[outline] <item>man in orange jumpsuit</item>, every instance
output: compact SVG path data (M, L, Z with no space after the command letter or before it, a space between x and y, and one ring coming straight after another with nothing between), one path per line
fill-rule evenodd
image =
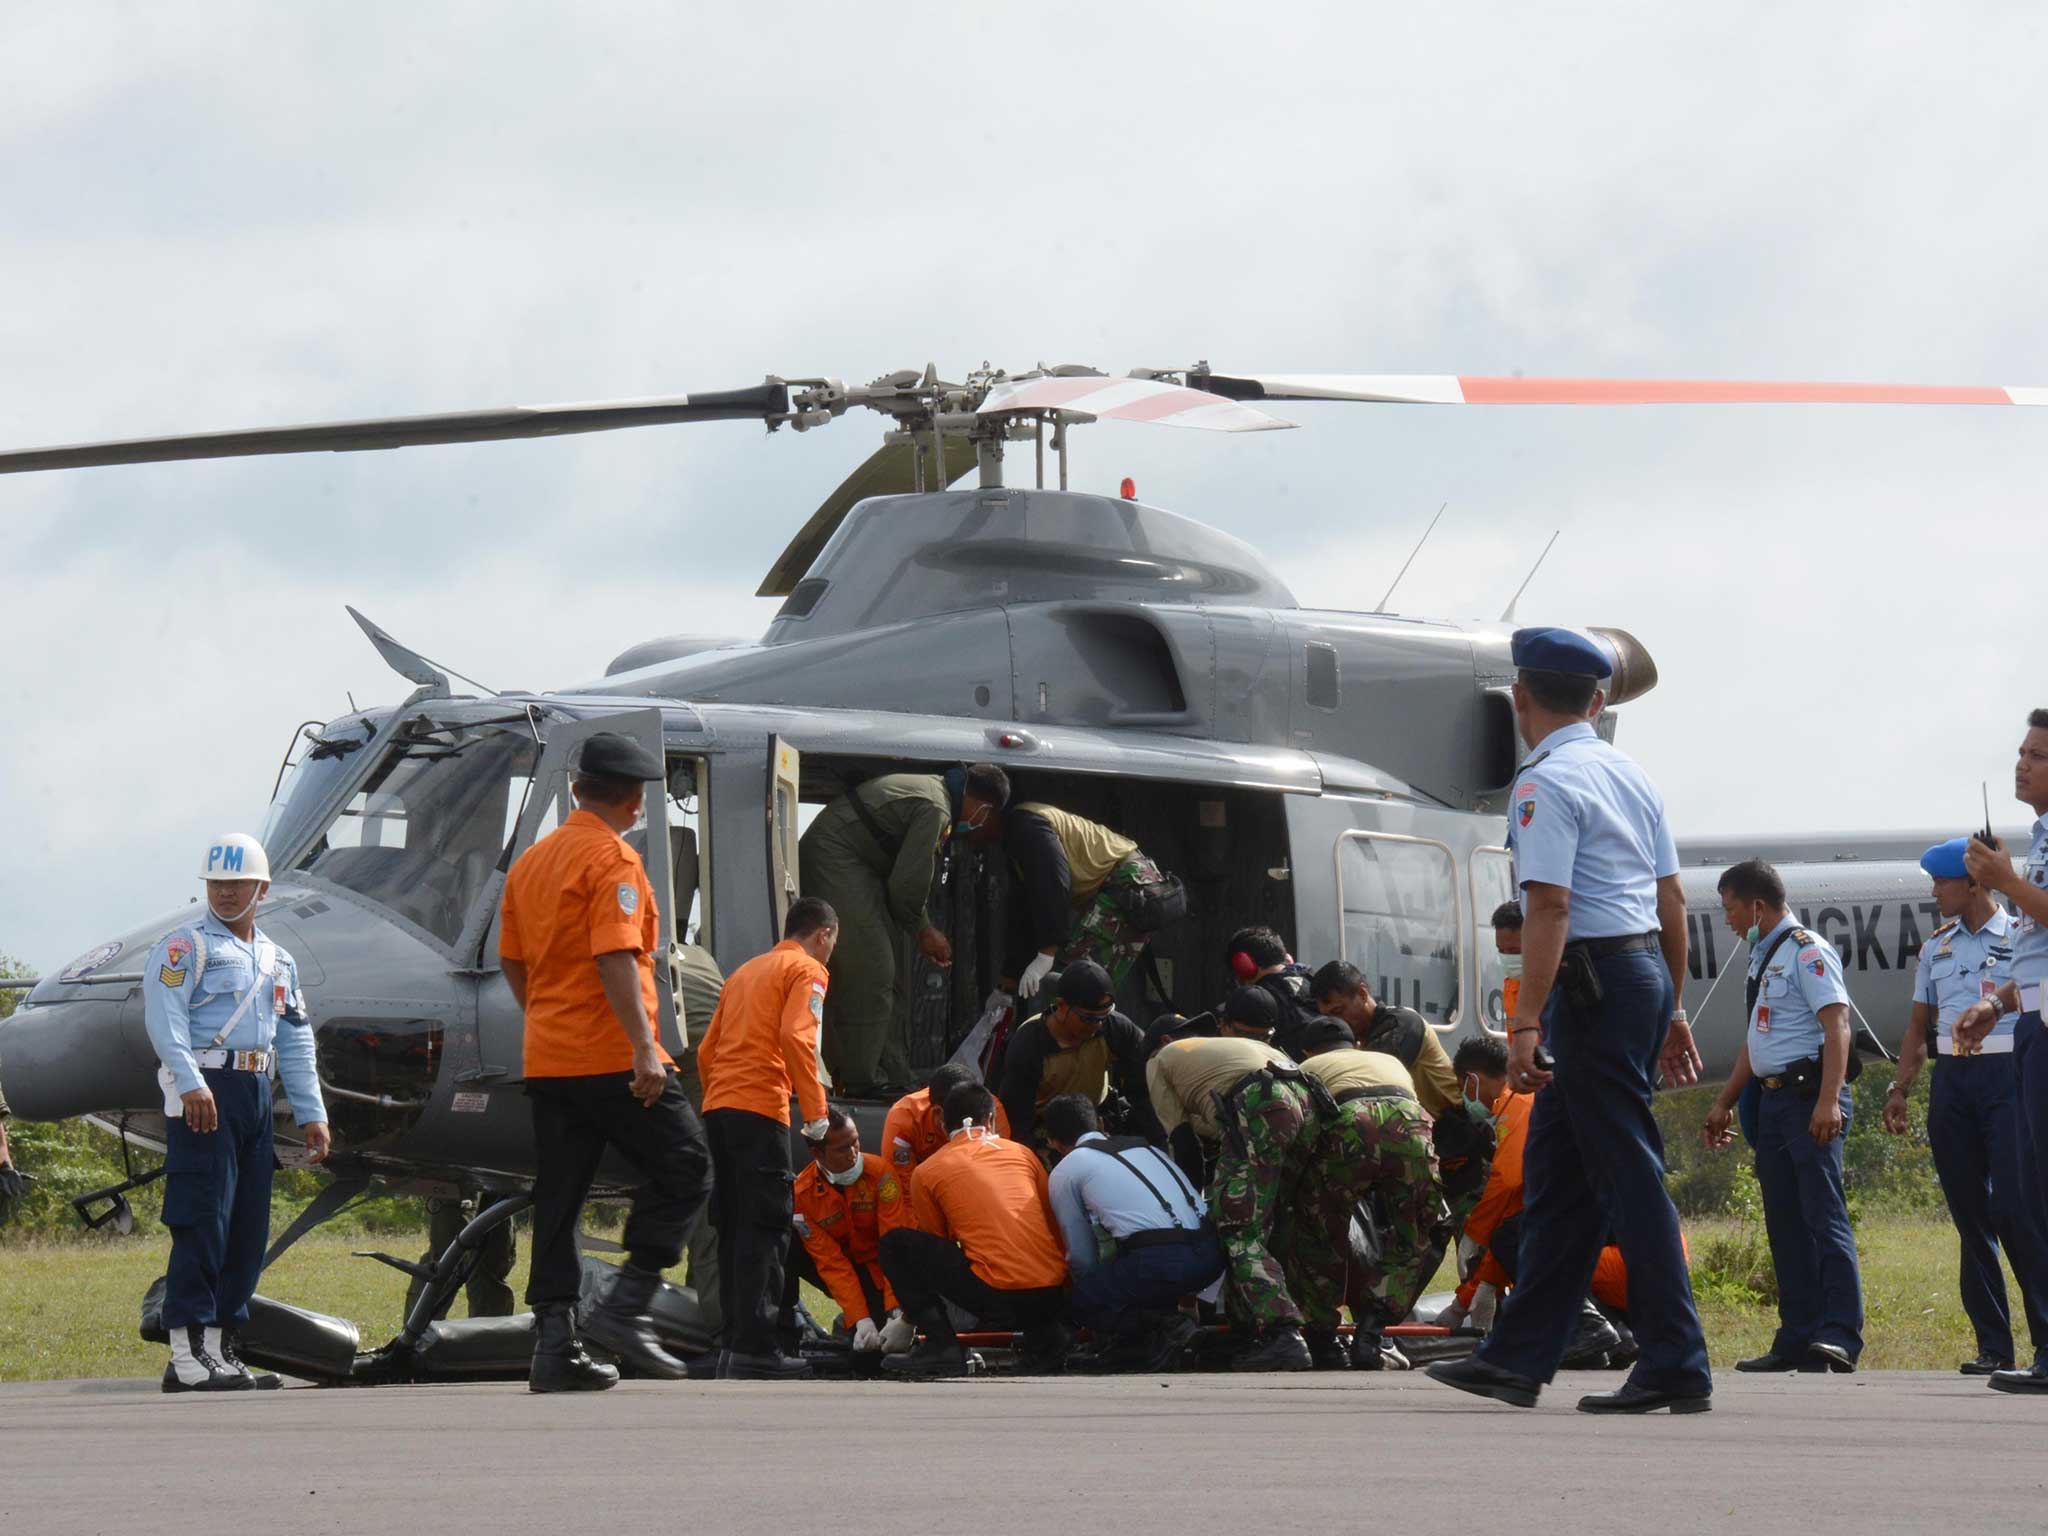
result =
M973 1067L952 1061L933 1071L925 1087L904 1095L889 1109L882 1132L883 1156L906 1188L917 1165L945 1145L948 1138L943 1123L943 1107L953 1089L982 1081ZM998 1135L1010 1137L1010 1124L1002 1105L998 1101L994 1123Z
M732 973L697 1055L713 1167L723 1324L719 1379L798 1380L811 1375L809 1364L781 1352L777 1332L793 1209L789 1103L794 1092L802 1115L801 1134L813 1144L823 1140L830 1125L818 1061L818 1034L829 977L826 964L838 935L838 918L828 903L804 897L790 906L781 943Z
M1523 1157L1534 1096L1509 1091L1506 1047L1495 1038L1481 1037L1462 1042L1452 1064L1467 1101L1489 1106L1495 1119L1496 1147L1484 1190L1464 1227L1464 1251L1476 1255L1451 1307L1436 1319L1447 1326L1461 1326L1467 1320L1480 1285L1491 1284L1500 1295L1512 1287L1517 1272L1524 1190ZM1577 1335L1563 1362L1565 1368L1590 1368L1634 1359L1633 1343L1588 1300ZM1618 1248L1611 1243L1602 1248L1593 1290L1603 1305L1602 1287L1625 1294L1625 1274Z
M1033 1151L990 1132L996 1102L985 1085L969 1084L953 1090L943 1107L949 1142L919 1166L910 1190L915 1227L900 1227L881 1237L880 1252L886 1279L924 1336L914 1350L884 1360L884 1371L915 1378L965 1375L965 1357L945 1305L950 1301L984 1320L999 1316L1023 1328L1023 1368L1050 1373L1062 1368L1071 1335L1065 1324L1067 1268L1061 1238L1049 1204L1047 1171Z
M601 1390L619 1379L612 1367L593 1361L578 1344L574 1314L582 1278L576 1238L585 1199L607 1145L622 1154L643 1175L622 1237L628 1255L584 1325L584 1333L643 1375L674 1379L686 1375L686 1366L659 1347L647 1313L662 1270L679 1262L686 1234L705 1203L705 1135L654 1029L658 1011L652 956L666 952L654 893L638 856L621 836L639 815L646 783L666 777L661 758L623 735L599 732L585 742L571 781L578 809L513 863L503 893L499 945L503 974L524 1015L523 1074L532 1109L536 1152L531 1265L526 1297L535 1314L535 1343L529 1381L532 1391Z
M790 1290L801 1277L829 1293L840 1307L839 1327L851 1333L855 1356L878 1356L887 1347L909 1349L915 1330L903 1317L879 1262L879 1238L910 1220L905 1183L880 1157L862 1152L858 1128L849 1114L835 1106L828 1110L829 1127L823 1140L813 1145L813 1163L797 1175L794 1186L794 1226L802 1245L790 1269Z

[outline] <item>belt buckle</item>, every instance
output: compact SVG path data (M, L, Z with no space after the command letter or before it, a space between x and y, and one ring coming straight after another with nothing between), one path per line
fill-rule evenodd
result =
M1783 1081L1780 1076L1768 1076L1763 1079L1763 1085L1766 1089L1775 1091L1782 1087Z

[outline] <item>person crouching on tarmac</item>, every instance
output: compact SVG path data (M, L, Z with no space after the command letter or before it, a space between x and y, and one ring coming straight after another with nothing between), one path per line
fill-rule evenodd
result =
M1303 1317L1274 1244L1291 1214L1319 1127L1315 1096L1328 1094L1270 1042L1279 1021L1278 1005L1268 991L1248 985L1226 1000L1214 1038L1181 1038L1163 1044L1146 1068L1151 1103L1182 1169L1195 1179L1205 1163L1204 1142L1218 1149L1208 1191L1226 1257L1226 1308L1235 1329L1250 1334L1250 1346L1231 1363L1236 1371L1311 1370L1314 1364L1301 1330Z
M1172 1158L1142 1137L1104 1137L1095 1105L1085 1094L1068 1093L1049 1100L1042 1115L1049 1145L1060 1156L1049 1180L1049 1200L1066 1242L1074 1320L1091 1331L1097 1347L1090 1364L1097 1372L1170 1370L1196 1331L1195 1321L1179 1304L1213 1285L1223 1273L1223 1256L1206 1202ZM1110 1238L1114 1254L1105 1260L1097 1238L1098 1229Z
M966 1360L946 1306L949 1302L985 1319L992 1313L1015 1322L1023 1331L1022 1367L1028 1372L1050 1374L1062 1369L1071 1336L1064 1322L1067 1272L1059 1231L1049 1207L1047 1170L1030 1149L990 1133L996 1102L985 1086L973 1082L953 1090L943 1110L950 1141L919 1166L910 1189L915 1226L899 1227L881 1236L880 1255L886 1279L924 1336L912 1351L884 1359L884 1371L914 1379L966 1375Z
M798 1281L806 1280L831 1295L840 1308L838 1330L850 1334L857 1374L870 1374L864 1362L877 1361L882 1353L908 1350L914 1339L914 1327L905 1319L879 1262L880 1237L910 1221L906 1186L882 1158L862 1151L858 1127L847 1112L834 1104L827 1111L828 1128L822 1140L811 1144L812 1164L797 1175L793 1187L794 1228L799 1240L785 1287L785 1310L796 1305Z
M276 1375L255 1376L239 1358L235 1332L246 1323L268 1241L274 1163L271 1071L273 1059L312 1163L326 1160L331 1143L296 962L258 929L253 914L270 888L267 854L254 837L230 833L209 846L202 871L207 909L205 917L175 929L158 942L143 967L144 1026L161 1065L166 1143L163 1219L172 1236L161 1319L171 1339L171 1361L162 1379L163 1392L242 1390L282 1385Z
M1292 1222L1287 1271L1305 1316L1303 1332L1316 1368L1408 1369L1408 1360L1384 1339L1384 1328L1404 1321L1439 1263L1449 1229L1428 1116L1423 1112L1408 1071L1391 1054L1357 1049L1350 1029L1340 1018L1323 1017L1298 1037L1302 1069L1328 1089L1337 1110L1317 1131ZM1376 1222L1380 1253L1368 1266L1353 1262L1350 1235L1354 1215ZM1356 1330L1348 1353L1335 1337L1340 1306L1349 1302Z
M578 806L562 825L530 846L511 866L502 897L499 952L506 980L524 1015L523 1062L535 1136L534 1206L527 1302L535 1313L535 1341L528 1386L535 1392L602 1390L617 1383L618 1370L590 1358L578 1341L575 1314L582 1274L576 1234L589 1189L607 1147L619 1152L642 1175L622 1237L627 1256L584 1321L582 1332L642 1376L681 1380L689 1367L659 1345L648 1313L663 1271L679 1262L687 1233L707 1200L708 1155L704 1130L656 1034L655 954L668 953L655 895L638 855L622 838L640 814L646 783L666 778L660 756L621 734L597 733L586 740L570 783Z

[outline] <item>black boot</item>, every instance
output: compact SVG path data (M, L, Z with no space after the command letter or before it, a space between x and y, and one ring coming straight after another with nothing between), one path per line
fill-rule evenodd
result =
M1309 1348L1300 1330L1292 1326L1277 1326L1262 1331L1248 1350L1231 1361L1230 1369L1241 1372L1290 1371L1308 1371L1315 1368Z
M593 1361L577 1340L572 1307L559 1304L535 1310L535 1344L530 1368L529 1390L535 1392L598 1391L615 1386L620 1378L616 1368Z
M884 1357L881 1370L887 1375L910 1379L933 1379L968 1375L965 1353L956 1336L948 1331L941 1333L926 1333L910 1351Z
M255 1389L268 1390L282 1389L283 1379L275 1373L253 1371L241 1357L237 1330L222 1328L220 1335L219 1359L228 1369L249 1379Z
M1560 1363L1561 1369L1605 1369L1609 1363L1609 1352L1620 1344L1619 1334L1594 1304L1589 1300L1583 1304L1577 1332Z
M1306 1344L1313 1368L1318 1371L1344 1370L1350 1368L1351 1360L1346 1347L1338 1340L1334 1327L1320 1326L1303 1326L1301 1335Z
M1025 1331L1017 1359L1021 1374L1055 1375L1063 1373L1073 1342L1072 1330L1063 1323L1056 1322Z
M627 1263L620 1266L581 1326L583 1336L618 1358L622 1365L635 1376L667 1380L684 1380L688 1373L687 1363L664 1351L653 1330L650 1306L661 1279L658 1273Z
M1376 1328L1360 1325L1355 1329L1350 1348L1352 1369L1371 1371L1405 1371L1411 1369L1411 1362L1399 1349L1385 1340L1383 1334Z

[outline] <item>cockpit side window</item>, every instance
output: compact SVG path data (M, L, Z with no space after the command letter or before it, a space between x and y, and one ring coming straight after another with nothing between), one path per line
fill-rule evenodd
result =
M454 944L469 912L503 857L539 753L530 730L493 724L443 724L416 718L403 724L371 774L357 787L293 867L344 887L402 916L446 944Z

